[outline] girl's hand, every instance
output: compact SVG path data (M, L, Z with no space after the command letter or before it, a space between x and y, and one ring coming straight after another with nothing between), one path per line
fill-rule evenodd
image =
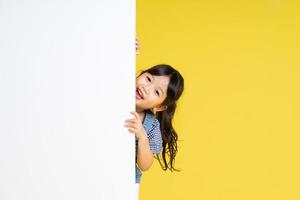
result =
M125 120L125 123L128 123L123 126L126 127L127 127L129 132L130 132L136 135L137 138L138 136L138 139L143 139L147 138L147 134L138 115L137 112L131 112L131 114L133 114L135 118L131 119L129 119Z
M135 43L136 55L140 54L139 50L140 48L139 41L136 35Z

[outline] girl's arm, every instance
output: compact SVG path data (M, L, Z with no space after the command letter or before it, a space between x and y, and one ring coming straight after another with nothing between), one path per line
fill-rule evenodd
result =
M137 113L138 112L130 112L136 117L133 119L129 119L125 120L125 124L124 126L128 128L129 132L135 134L138 139L137 162L139 168L143 171L144 171L148 170L151 166L153 162L154 158L154 156L151 150L150 151L150 146L148 136L143 126L142 121L139 117Z
M145 136L139 138L138 143L137 161L137 163L139 167L142 171L144 171L148 170L151 166L153 162L154 158L154 156L151 150L150 149L149 140L146 133L145 132Z

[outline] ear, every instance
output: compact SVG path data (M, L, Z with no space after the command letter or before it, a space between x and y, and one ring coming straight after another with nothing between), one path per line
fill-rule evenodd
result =
M154 107L153 110L155 113L158 112L163 111L167 109L167 106L157 105L159 106Z

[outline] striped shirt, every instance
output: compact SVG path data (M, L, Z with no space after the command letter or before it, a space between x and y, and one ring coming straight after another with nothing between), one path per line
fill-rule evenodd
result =
M147 110L145 112L144 122L143 120L143 126L147 134L149 141L150 150L154 153L156 154L161 152L163 147L162 146L162 142L163 144L160 128L160 124L151 111ZM139 184L141 179L142 173L137 164L137 151L138 143L138 139L136 136L136 167L135 165L136 171L136 183L138 183Z

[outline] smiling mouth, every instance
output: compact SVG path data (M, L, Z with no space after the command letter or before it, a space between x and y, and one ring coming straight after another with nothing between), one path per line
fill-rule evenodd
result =
M137 87L136 92L136 98L139 99L144 99L144 98L141 93L139 89Z

